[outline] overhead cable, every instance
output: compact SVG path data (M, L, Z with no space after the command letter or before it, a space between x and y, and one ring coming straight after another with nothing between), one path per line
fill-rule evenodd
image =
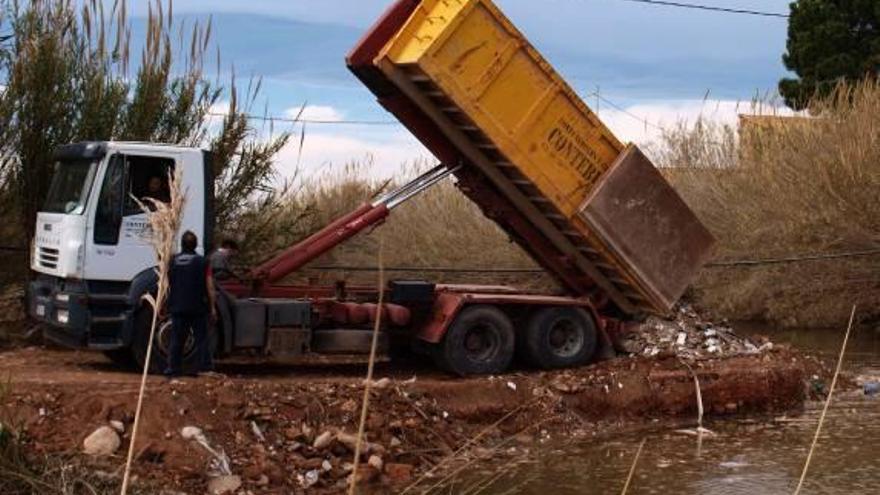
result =
M697 4L663 0L619 0L634 3L640 3L658 6L682 8L710 11L731 14L739 14L779 18L789 18L788 14L773 12L760 11L748 9L744 9Z

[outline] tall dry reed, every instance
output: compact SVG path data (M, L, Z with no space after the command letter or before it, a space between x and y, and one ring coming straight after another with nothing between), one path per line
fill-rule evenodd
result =
M663 144L654 152L666 175L719 240L719 259L768 258L797 254L857 251L880 247L880 115L880 83L868 82L857 85L839 87L831 97L813 102L808 117L767 117L748 120L739 129L703 121L692 127L677 127L665 135ZM880 285L876 280L880 256L762 267L705 270L696 286L696 295L707 305L733 318L767 318L791 325L827 326L842 318L841 310L854 301L867 307L880 307Z
M147 215L151 233L150 239L156 255L157 291L155 295L148 293L143 296L143 300L152 307L153 313L148 343L139 391L121 489L121 495L127 494L130 477L130 472L138 431L146 383L151 363L154 338L158 320L169 291L169 274L170 262L176 251L177 241L186 200L186 192L181 189L182 179L182 171L178 168L174 173L169 171L168 180L171 201L167 203L149 198L143 199L149 206L134 198Z
M379 233L385 238L384 258L387 267L424 267L537 270L534 262L470 201L455 186L454 181L446 180L436 185L393 210L385 223L342 244L315 262L312 266L374 267ZM393 181L371 179L371 165L352 163L335 170L328 170L305 181L287 200L287 209L273 220L279 225L268 230L277 233L274 241L262 245L261 255L283 248L369 200L383 190L404 182L417 175L427 164L418 164L405 167ZM389 278L426 278L442 282L511 283L529 288L556 289L550 276L535 273L519 274L391 272ZM362 283L372 283L375 274L358 272L313 270L308 267L296 276L331 279L342 278ZM298 220L293 228L288 224L292 217Z

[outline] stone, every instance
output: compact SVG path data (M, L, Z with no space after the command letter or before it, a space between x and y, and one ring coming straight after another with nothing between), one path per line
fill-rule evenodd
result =
M381 472L383 469L383 462L382 458L377 455L371 455L368 460L367 465L371 466L377 470L377 472Z
M308 488L317 483L319 479L320 475L317 470L309 470L305 475L301 484L304 488Z
M324 431L314 440L313 444L313 448L318 449L324 449L330 446L334 438L333 434L329 431Z
M307 443L313 441L315 432L314 429L304 422L301 429L302 435L304 439Z
M349 475L355 478L353 481L356 483L369 483L377 478L380 472L372 466L362 464L357 466L356 472Z
M391 380L387 377L384 377L378 380L377 380L372 383L372 387L378 389L382 389L386 388L391 384Z
M124 433L125 429L124 423L121 421L115 420L111 420L109 423L111 427L119 433L121 434Z
M84 439L83 444L83 452L88 455L97 456L109 456L116 452L121 445L121 441L117 432L109 426L101 426Z
M202 429L194 426L186 426L181 429L181 436L186 440L198 440L199 438L204 436Z
M236 475L226 475L212 478L208 482L207 488L210 495L220 495L231 494L240 488L242 482L240 477Z
M298 440L304 436L302 431L300 427L295 426L291 426L284 430L284 435L287 440L294 441Z
M410 464L398 463L385 463L384 470L385 474L388 478L390 483L395 484L403 483L409 481L412 477L414 469L414 466Z
M315 458L310 458L301 463L299 467L306 470L316 470L321 469L323 464L325 460L320 457L313 457Z
M335 439L351 451L355 451L357 440L357 435L344 432L338 432ZM362 447L366 447L363 444ZM361 450L366 450L365 448Z
M398 437L394 436L392 436L390 440L389 445L393 448L395 448L401 446L402 442L401 441Z

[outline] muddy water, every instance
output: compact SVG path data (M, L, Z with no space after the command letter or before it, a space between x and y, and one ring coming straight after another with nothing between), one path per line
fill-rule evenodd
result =
M658 424L625 436L572 444L556 444L554 448L536 447L529 461L491 485L483 493L559 494L620 493L639 443L646 439L629 491L635 494L791 494L797 484L821 410L821 403L809 403L803 412L786 416L756 417L710 421L705 425L717 435L701 441ZM824 494L880 493L880 397L865 397L861 390L837 393L826 418L802 493ZM880 380L880 333L862 328L851 339L844 368L847 372ZM770 337L820 355L833 366L842 338L842 331L812 331L769 332Z

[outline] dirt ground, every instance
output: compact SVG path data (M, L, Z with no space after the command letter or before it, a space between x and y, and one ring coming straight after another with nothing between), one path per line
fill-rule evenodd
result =
M457 379L416 364L378 364L366 431L367 447L358 476L377 491L423 490L442 485L444 478L479 457L498 459L524 452L538 443L551 443L603 434L650 417L695 421L696 397L693 376L676 356L662 353L658 355L620 358L576 369L552 372L522 371L501 376ZM224 457L242 485L239 493L341 492L351 471L352 451L363 393L364 364L317 364L289 366L236 362L221 365L222 376L177 379L149 378L142 420L136 443L135 482L144 489L204 494L210 480L224 472ZM29 450L35 454L82 453L84 438L98 428L112 424L123 430L120 446L110 455L95 457L77 454L74 458L106 477L119 477L128 445L140 375L119 370L100 354L31 347L0 352L0 380L6 383L0 402L4 422L21 431ZM816 361L781 347L752 355L689 361L698 378L707 416L790 410L801 406L808 393L810 376L823 370ZM195 440L182 438L184 427L198 427L213 453Z

